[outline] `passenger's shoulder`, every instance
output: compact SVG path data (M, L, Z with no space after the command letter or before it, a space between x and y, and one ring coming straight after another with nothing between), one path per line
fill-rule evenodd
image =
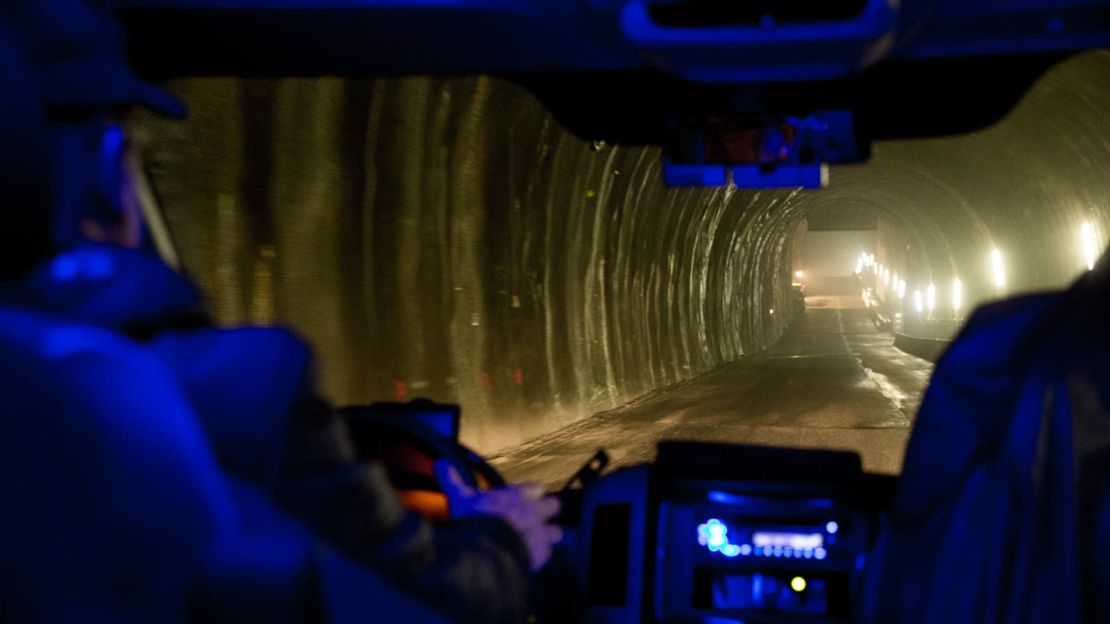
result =
M1037 329L1047 322L1050 313L1065 294L1058 292L1047 292L1020 296L980 306L972 315L938 364L938 370L954 367L962 369L971 368L981 372L990 369L992 364L1009 368L1038 336Z

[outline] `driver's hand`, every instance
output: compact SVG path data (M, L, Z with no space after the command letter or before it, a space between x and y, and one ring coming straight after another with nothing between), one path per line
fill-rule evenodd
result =
M517 531L528 549L532 571L538 570L546 564L552 555L553 546L562 539L562 529L549 523L560 511L560 503L556 498L545 494L542 487L534 483L515 484L489 491L477 491L465 483L456 468L448 462L440 461L436 464L436 476L448 498L452 519L484 514L501 518Z

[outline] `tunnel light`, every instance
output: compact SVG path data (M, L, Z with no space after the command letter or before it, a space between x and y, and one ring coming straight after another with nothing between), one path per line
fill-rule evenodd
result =
M1082 246L1084 257L1088 270L1093 270L1096 261L1099 249L1098 239L1094 226L1089 222L1084 222L1081 227L1081 232Z
M904 299L906 294L907 285L905 281L901 280L898 285L898 296L900 299Z
M927 288L926 299L926 307L931 314L935 309L936 305L936 289L934 284L929 284Z
M952 298L952 303L953 311L957 313L959 312L962 306L962 298L963 294L962 289L962 284L959 278L955 278L953 283Z
M993 284L996 290L1000 292L1004 290L1006 286L1006 275L1001 252L995 247L991 252L991 257L990 259Z
M885 286L889 286L890 284L890 279L891 275L889 271L890 270L884 269L883 276L883 281Z
M923 313L923 300L922 293L919 289L914 292L914 299L915 309L918 314Z
M798 280L803 279L804 275L803 271L800 270L795 272L795 276Z

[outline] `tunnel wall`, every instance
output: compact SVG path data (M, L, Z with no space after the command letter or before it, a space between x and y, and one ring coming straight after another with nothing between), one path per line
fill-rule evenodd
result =
M323 390L339 404L427 397L463 404L463 437L484 452L493 452L755 352L774 342L785 327L791 265L789 235L800 219L795 191L743 195L729 189L667 190L661 187L656 149L594 145L564 132L530 94L510 83L485 77L442 79L417 77L370 81L328 79L264 81L221 79L192 80L171 85L192 107L192 120L184 124L144 121L150 172L187 270L206 288L220 322L289 323L317 348Z

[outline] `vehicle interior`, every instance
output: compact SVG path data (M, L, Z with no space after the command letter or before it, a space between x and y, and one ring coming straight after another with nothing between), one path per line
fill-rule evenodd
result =
M1100 0L783 0L125 0L123 12L134 67L183 99L191 110L186 122L139 114L129 122L142 140L143 193L152 241L165 260L198 281L220 323L291 326L314 347L323 394L344 408L360 454L384 462L406 506L440 522L448 513L432 465L446 458L478 489L530 479L559 494L566 535L550 574L562 590L538 615L540 622L858 622L870 554L896 495L907 443L934 366L979 306L1018 295L1065 288L1096 265L1110 234L1110 4Z

